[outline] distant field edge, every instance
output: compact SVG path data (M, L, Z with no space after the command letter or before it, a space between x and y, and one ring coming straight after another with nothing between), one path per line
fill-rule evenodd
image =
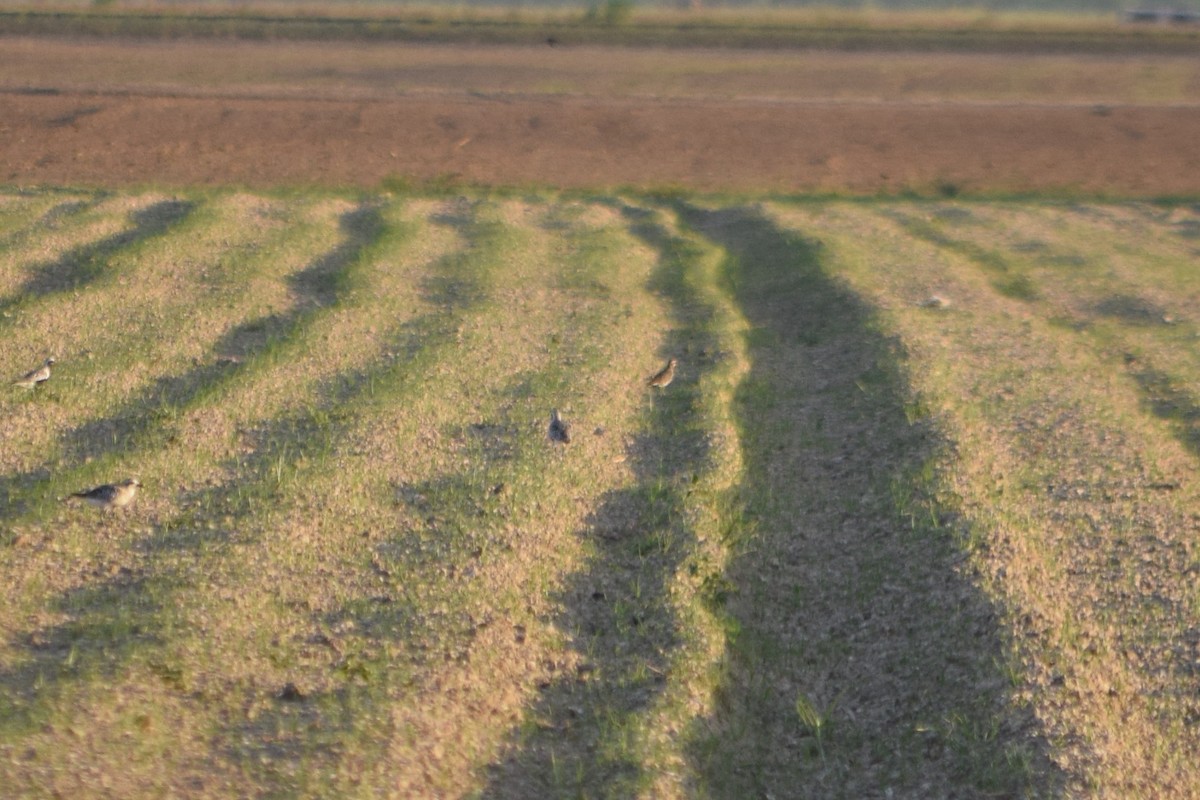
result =
M460 17L424 12L385 16L240 14L160 12L0 10L0 35L43 36L82 36L155 39L198 38L504 44L594 45L908 51L1115 54L1189 54L1200 48L1200 27L1162 25L1100 24L1086 17L1074 28L1055 15L1052 24L991 25L951 19L940 25L927 15L905 23L903 17L880 24L850 19L765 22L758 18L638 19L614 23L582 15L573 17Z
M835 203L867 208L880 203L902 202L936 206L952 203L967 205L991 204L1070 208L1082 204L1136 205L1166 209L1189 208L1200 209L1200 193L1141 193L1134 191L1104 191L1057 189L1034 191L981 190L947 193L940 187L918 187L895 191L858 192L813 190L712 190L672 185L662 186L627 184L586 187L564 187L540 182L494 183L438 179L424 180L392 176L373 186L314 182L284 183L266 186L238 182L197 184L163 181L36 183L0 182L0 194L17 196L137 193L244 193L284 199L302 196L329 196L368 197L413 195L429 198L557 198L585 202L610 195L650 202L666 203L684 200L702 203L740 204L750 206L772 203L784 203L801 207L817 207Z

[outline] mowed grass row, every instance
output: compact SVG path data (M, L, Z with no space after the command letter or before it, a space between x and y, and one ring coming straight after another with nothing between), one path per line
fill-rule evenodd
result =
M205 196L184 200L190 212L162 230L109 249L81 244L92 263L88 279L20 298L13 324L19 355L52 340L60 360L54 380L35 394L15 393L5 401L12 410L60 408L63 422L30 439L21 465L6 476L6 629L4 734L23 761L7 784L28 792L106 787L120 795L173 790L218 796L263 791L294 793L466 790L481 783L479 768L505 745L520 747L519 712L539 685L562 676L600 680L604 662L573 666L591 651L554 630L553 590L589 556L584 532L603 491L643 494L662 455L627 456L649 399L642 380L665 356L657 350L667 302L647 292L654 254L609 206L478 200L309 200ZM131 473L147 486L133 512L106 517L60 504L66 491ZM52 319L56 303L110 312L102 346L85 347L92 360L77 364L92 319L60 317L66 347L27 318ZM146 321L119 312L130 283L141 284L135 304L166 295L181 313L173 329L158 306ZM549 406L557 405L575 424L575 441L563 454L544 439ZM216 300L197 277L221 270ZM180 260L192 266L194 286L176 282ZM46 262L31 262L24 270L45 276Z
M910 355L908 374L928 413L954 442L953 454L929 477L930 491L952 503L948 524L969 546L988 592L1006 615L1015 701L1030 705L1065 789L1095 797L1190 797L1196 784L1196 529L1197 389L1200 385L1200 321L1194 316L1200 285L1193 273L1195 211L1189 207L971 204L776 207L786 225L822 237L832 271L879 308L885 326L899 333Z
M14 378L50 354L60 358L53 380L31 393L12 388L0 398L0 781L12 794L553 797L794 796L1186 796L1195 781L1195 475L1200 287L1187 268L1200 218L1187 206L881 202L746 203L706 199L499 193L452 196L37 191L1 197L0 366ZM133 474L146 486L130 511L108 515L62 500L71 491ZM681 361L675 383L652 393L644 379L672 355ZM573 424L569 446L545 438L551 407Z

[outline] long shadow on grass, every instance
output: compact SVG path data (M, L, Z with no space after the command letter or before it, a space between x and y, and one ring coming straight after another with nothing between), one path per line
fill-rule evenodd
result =
M1172 433L1182 445L1196 457L1200 457L1200 403L1195 395L1182 386L1182 382L1159 370L1138 365L1131 373L1142 394L1144 404L1153 415L1167 423Z
M121 250L165 233L172 227L182 222L195 208L195 203L175 200L165 200L136 211L131 216L132 226L98 241L73 248L54 260L34 267L31 275L14 294L0 300L0 316L33 300L56 294L82 289L98 280L107 272L110 259Z
M173 423L181 413L215 395L245 371L269 360L270 352L300 338L320 310L337 302L340 287L348 280L348 273L364 250L382 236L384 229L377 205L367 202L341 216L340 225L345 237L340 244L288 278L295 302L288 311L256 318L230 329L213 347L220 357L178 374L161 376L109 416L87 422L62 433L61 458L74 463L104 459L120 459L130 454L166 445L172 435ZM29 498L37 497L51 475L48 465L31 471L0 478L0 498L6 501L0 511L0 520L17 518L26 511Z
M367 758L387 745L389 731L368 730L372 724L387 728L387 716L375 705L401 682L410 664L396 664L380 651L380 642L407 643L439 634L445 620L433 623L406 586L389 586L384 582L377 593L359 597L334 610L313 612L298 608L297 613L308 617L313 631L342 629L349 620L354 632L344 636L329 670L337 680L332 688L319 691L281 692L254 719L233 722L215 738L219 755L242 765L266 785L277 787L322 783L325 771L336 770L350 734L358 738L353 747L357 758ZM367 412L380 395L392 404L422 390L421 379L455 345L460 324L491 296L487 272L493 265L476 260L494 246L501 224L479 219L473 204L456 215L435 217L435 221L459 228L466 242L462 250L442 259L421 282L422 299L434 309L399 325L381 345L383 357L369 367L349 370L331 379L319 393L320 401L282 431L275 421L253 432L255 442L277 442L265 450L254 469L267 469L269 480L255 491L273 492L269 484L274 465L303 458L320 470L345 434L345 421ZM443 527L469 515L467 495L463 493L464 507L456 509L452 520L440 519L434 561L416 564L440 567L445 544L460 555L464 540ZM369 572L380 570L400 544L392 539L377 548ZM447 479L447 484L414 489L432 494L466 491L459 480Z
M1168 423L1173 436L1195 456L1200 456L1200 404L1195 394L1187 389L1185 383L1139 359L1128 358L1127 370L1139 389L1144 407L1156 417ZM1132 293L1116 293L1108 296L1093 305L1092 312L1128 328L1154 329L1167 327L1168 312L1163 306Z
M869 308L824 273L821 244L781 230L753 207L706 211L681 205L683 220L728 252L727 287L750 325L747 341L751 365L734 398L745 468L741 488L742 532L728 541L727 653L712 715L695 723L687 733L693 768L713 797L962 797L1051 795L1060 785L1029 712L1015 707L1002 667L1006 649L994 609L963 572L966 562L952 509L937 502L936 457L946 448L905 382L901 347L876 331Z
M111 678L135 653L154 653L170 638L172 625L178 617L170 599L193 580L178 568L123 568L67 592L53 604L69 621L33 631L28 640L28 658L22 666L0 674L1 696L0 731L21 730L36 721L39 709L67 683ZM227 528L203 524L214 514L232 520L260 511L275 495L285 490L296 459L327 455L331 436L327 417L311 414L269 421L257 433L251 449L235 466L236 478L184 497L185 513L159 524L154 534L134 546L151 554L169 550L199 551L229 541L234 533ZM163 410L189 405L234 376L230 367L202 366L178 376L162 378L113 418L89 423L66 434L66 450L71 456L121 457L165 442L170 435L169 416ZM313 310L337 301L336 286L363 247L376 240L382 229L376 209L366 205L342 218L348 239L292 278L298 302L274 327L280 337L296 336ZM46 469L4 478L0 490L7 498L16 487L50 477ZM180 682L182 673L163 662L163 680ZM268 339L244 353L253 358L268 346ZM9 503L5 515L20 514L21 503ZM101 531L115 522L107 517L100 524ZM159 661L150 660L151 669L159 671ZM146 476L150 491L155 490L152 479ZM239 336L237 329L226 338Z
M700 474L711 468L707 431L699 425L700 378L712 364L705 355L689 359L668 391L648 402L644 429L634 438L628 454L637 485L605 494L579 534L594 543L594 554L584 570L569 577L554 598L564 611L556 622L583 660L574 672L545 687L537 703L526 714L532 724L514 734L512 750L502 762L493 766L485 798L586 796L591 797L631 797L644 785L642 755L635 743L639 719L663 692L681 632L669 596L670 584L696 540L684 512L686 499ZM716 338L709 328L715 310L691 288L686 275L695 255L690 244L667 231L650 211L621 206L633 232L659 252L650 288L668 299L674 329L667 335L661 356L717 353Z
M961 220L946 212L957 209L942 209L934 222L894 209L888 209L881 214L899 224L910 235L967 259L992 276L991 285L1000 294L1013 299L1025 301L1035 300L1038 293L1037 288L1028 274L1019 270L1019 263L1001 250L983 246L965 237L953 237L945 231L945 226Z
M384 228L378 207L370 201L342 215L338 223L344 237L338 245L286 279L294 299L289 310L256 318L231 328L215 345L216 361L202 364L180 374L161 377L108 418L93 421L68 432L64 438L64 450L68 458L77 459L96 456L105 452L123 452L137 450L161 439L167 432L161 423L170 421L181 411L217 391L244 370L269 356L272 350L299 340L321 310L337 303L343 286L349 281L349 273L364 251L383 235Z
M37 236L44 235L45 230L59 228L63 221L96 207L102 200L106 199L109 193L101 191L90 194L84 199L65 200L48 209L35 220L18 227L11 228L0 235L0 250L6 250Z
M246 449L228 464L232 478L182 496L180 515L154 523L153 532L132 545L146 557L133 567L123 566L96 571L96 580L68 591L50 604L52 611L68 616L68 621L35 629L24 638L25 659L17 666L0 672L0 736L20 735L36 728L67 685L116 680L136 658L184 698L196 693L186 663L175 663L168 647L183 626L177 596L207 578L195 558L235 558L239 548L254 544L260 525L300 492L309 471L331 469L331 456L346 436L356 403L369 403L372 392L418 385L412 372L433 359L452 342L457 321L471 304L486 299L486 289L466 272L463 258L449 258L427 288L429 299L443 304L437 310L399 326L382 346L385 351L401 350L413 357L402 362L380 357L371 367L338 374L316 389L314 402L300 412L264 421L247 432ZM218 752L282 782L291 781L275 766L337 750L338 732L353 726L354 679L358 674L351 663L345 686L324 696L281 699L276 707L216 738ZM292 324L281 328L294 334L309 311L338 301L339 286L359 250L381 232L375 208L364 207L345 218L355 232L346 245L314 263L297 282L306 287L305 306L290 312ZM319 735L293 738L277 735L280 727L297 718L322 725ZM354 610L364 611L378 600L370 599Z

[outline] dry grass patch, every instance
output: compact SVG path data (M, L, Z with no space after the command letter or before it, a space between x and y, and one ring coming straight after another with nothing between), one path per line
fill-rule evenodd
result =
M297 204L296 212L313 216L308 223L285 224L280 203L234 195L196 202L187 225L171 232L152 249L132 238L104 257L104 268L117 275L84 292L74 292L68 297L54 293L20 313L13 325L17 339L54 340L58 362L53 379L34 393L10 394L14 415L3 429L14 446L5 450L11 472L5 482L10 502L18 491L31 503L72 489L68 484L46 483L50 464L60 478L67 459L77 468L79 461L97 461L95 470L74 476L74 481L106 480L99 472L123 454L163 443L184 411L201 400L200 395L233 371L238 352L229 352L230 341L240 343L241 332L254 325L246 319L266 306L289 302L283 274L275 284L264 264L288 266L289 249L304 257L304 225L324 227L321 213ZM180 326L186 326L189 336L175 335Z
M986 577L982 584L1002 605L1012 641L1016 695L1038 713L1053 758L1075 791L1092 796L1188 796L1193 782L1190 753L1196 752L1190 654L1195 616L1187 576L1193 568L1191 481L1197 452L1154 412L1124 368L1122 350L1139 337L1178 339L1181 330L1143 313L1120 320L1098 312L1105 296L1143 297L1172 276L1169 253L1137 259L1129 237L1146 235L1147 218L1132 226L1111 224L1129 213L1119 207L1012 207L965 204L912 204L872 209L856 206L782 212L791 225L820 234L833 253L832 270L886 310L885 321L908 345L913 380L940 426L955 443L955 457L940 480L963 503L964 535ZM1005 291L1014 275L1025 277L1029 292ZM922 306L931 291L948 301L939 308ZM1177 360L1173 368L1185 383L1195 371ZM1187 395L1173 398L1186 409ZM1176 279L1174 289L1192 290Z
M304 795L415 780L414 787L466 790L476 767L494 756L522 703L540 682L575 663L550 623L546 594L581 552L576 538L596 494L622 477L625 423L643 398L639 375L658 359L647 350L634 368L618 359L653 343L644 334L638 245L610 225L576 222L571 208L466 199L413 205L379 201L324 218L341 241L299 270L282 270L293 303L263 315L280 335L242 347L228 374L212 373L169 419L150 418L152 433L108 457L109 466L137 464L153 480L132 513L98 521L88 512L37 510L8 521L25 532L5 561L22 608L10 605L4 680L14 687L4 727L31 756L9 785L67 790L93 778L124 797L163 789L215 796L273 786ZM580 426L568 455L554 451L544 437L545 417L553 402ZM248 328L243 321L209 344L209 359ZM60 736L83 727L88 746L60 748ZM154 755L171 750L166 768ZM619 331L610 343L595 333Z
M667 390L649 394L643 383L651 370L632 376L624 369L615 375L637 401L626 408L626 478L601 495L581 523L586 555L553 591L557 625L571 642L566 673L549 681L512 749L481 795L487 797L524 797L536 795L679 796L691 790L683 731L692 720L708 711L713 664L721 652L722 636L702 595L722 571L725 551L710 504L725 492L736 447L726 419L727 392L738 367L737 344L726 331L737 319L716 280L720 254L680 230L673 212L634 202L617 203L622 222L653 253L653 271L645 279L657 307L631 306L629 318L608 335L613 353L642 353L640 363L655 366L671 355L680 359L679 375ZM649 312L667 325L656 353L650 351L638 317Z
M26 355L44 326L75 354L50 386L2 399L0 556L0 781L15 797L84 791L117 796L786 796L802 790L827 796L1188 796L1196 750L1194 549L1197 441L1195 280L1188 269L1192 209L1143 206L869 202L738 204L717 200L468 193L450 197L228 194L120 195L61 211L59 194L0 202L24 253L54 239L50 260L27 259L2 326ZM108 515L58 502L64 492L136 472L147 485L130 511ZM680 360L674 384L651 392L644 380L670 356ZM569 446L545 436L551 407L573 424Z

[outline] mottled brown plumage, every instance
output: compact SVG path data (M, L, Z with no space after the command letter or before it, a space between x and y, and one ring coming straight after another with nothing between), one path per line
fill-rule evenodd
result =
M677 363L677 359L671 358L663 369L650 378L647 382L650 387L664 388L670 384L673 380Z
M126 507L132 503L141 484L137 478L131 478L115 484L104 484L85 491L73 493L71 497L82 499L92 505L102 508L107 511Z
M41 366L24 374L20 379L14 382L14 385L24 388L29 389L35 388L37 385L46 381L51 377L50 367L55 363L55 359L51 357L47 359Z

